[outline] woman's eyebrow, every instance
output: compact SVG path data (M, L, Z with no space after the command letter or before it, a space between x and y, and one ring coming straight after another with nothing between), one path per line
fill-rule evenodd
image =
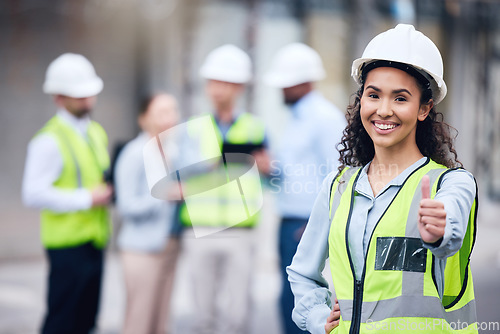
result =
M372 85L370 85L365 88L368 89L370 88L378 92L379 92L382 90Z
M412 96L412 95L407 89L401 88L402 89L397 89L392 91L393 94L399 94L403 92L404 92ZM366 87L366 89L370 89L370 88L378 92L381 92L381 89L376 87L372 85L370 85Z
M409 90L402 88L404 89L401 89L393 90L393 94L398 94L404 92L405 92L411 96L413 95L408 91Z

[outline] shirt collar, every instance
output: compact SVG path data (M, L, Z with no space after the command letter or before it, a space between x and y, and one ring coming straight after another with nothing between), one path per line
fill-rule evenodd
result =
M216 112L213 112L213 116L216 123L218 125L230 126L230 125L234 124L234 123L243 112L241 109L234 109L232 115L232 120L228 123L222 123L219 118Z
M84 136L86 136L87 129L90 123L90 119L89 115L86 115L80 118L79 118L75 116L65 109L64 108L60 108L57 113L58 117L59 117L65 122L75 129L77 130L77 132Z
M149 141L149 140L154 137L150 137L152 136L147 132L142 130L137 136L138 139L145 142Z
M317 96L318 92L314 90L312 90L301 98L294 104L290 107L290 109L293 115L297 117L301 117L307 113L307 108L303 108L303 105L306 105L313 99Z
M377 196L383 193L388 187L394 186L401 187L410 174L427 161L428 157L423 157L407 168L401 173L392 180L379 192ZM369 182L367 172L371 162L363 167L360 173L356 186L355 190L360 193L366 196L373 198L373 192Z

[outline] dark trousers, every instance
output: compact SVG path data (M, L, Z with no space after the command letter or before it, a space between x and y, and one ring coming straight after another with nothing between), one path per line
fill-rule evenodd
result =
M280 231L279 249L280 253L280 261L282 276L282 289L280 301L281 307L281 311L283 322L283 329L285 334L304 333L292 320L291 316L294 305L294 297L291 290L286 271L286 267L290 265L295 254L304 228L307 222L307 219L294 218L283 218L281 222Z
M95 327L98 310L103 268L103 251L94 247L91 242L77 247L61 249L47 249L47 254L50 266L50 270L48 282L48 300L47 311L42 330L42 334L87 334Z

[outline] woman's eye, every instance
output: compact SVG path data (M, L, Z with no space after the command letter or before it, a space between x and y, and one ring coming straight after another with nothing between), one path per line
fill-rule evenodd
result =
M378 98L378 95L373 93L369 93L371 94L368 94L368 97L376 99Z
M401 97L397 97L395 100L399 102L403 102L408 100L404 97L400 96Z

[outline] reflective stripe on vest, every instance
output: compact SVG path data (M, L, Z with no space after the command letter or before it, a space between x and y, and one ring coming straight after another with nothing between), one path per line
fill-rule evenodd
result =
M346 168L337 176L332 184L330 200L331 226L329 240L330 263L334 285L341 311L341 321L334 333L369 333L377 329L390 333L418 332L433 333L477 333L475 303L469 261L475 238L476 207L477 197L472 207L467 230L462 247L457 253L447 259L444 275L444 288L441 292L436 285L434 275L434 256L423 247L417 225L418 211L421 198L421 180L424 175L429 175L432 186L431 199L434 197L440 186L443 175L450 170L428 159L423 165L419 167L406 179L391 203L377 223L372 234L365 259L364 270L360 281L356 281L347 240L350 220L354 203L355 187L361 168ZM456 323L461 323L458 329Z
M236 226L241 227L253 227L259 219L258 213L262 205L262 192L260 182L254 182L258 177L258 171L255 165L249 168L249 164L231 163L231 156L237 157L238 153L225 153L224 163L220 162L219 166L207 173L190 177L183 185L186 201L189 205L189 211L184 203L180 210L180 217L183 225L209 226L216 227L235 226L234 222L239 222ZM265 133L263 124L249 113L241 113L228 130L224 138L212 116L213 126L221 151L224 142L237 145L253 144L257 145L262 144L265 138ZM202 156L213 157L213 146L205 140L200 141ZM205 137L202 133L202 137L211 138L208 133ZM212 129L201 129L207 131L212 131Z
M59 177L52 185L57 188L71 190L82 188L91 189L103 183L103 173L109 166L109 157L107 151L107 138L105 132L98 123L91 121L87 131L88 140L87 141L57 116L54 116L37 134L47 134L53 137L56 142L63 161L63 168ZM41 211L41 241L46 248L53 249L72 247L92 241L97 248L103 248L109 239L110 227L108 213L106 207L98 207L90 209L64 213L56 212L46 209Z

